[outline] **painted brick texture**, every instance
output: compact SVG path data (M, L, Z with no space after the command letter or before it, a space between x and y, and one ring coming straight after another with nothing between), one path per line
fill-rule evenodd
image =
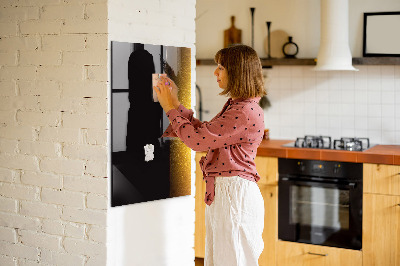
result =
M0 5L0 215L0 265L106 265L106 219L108 203L107 162L107 117L108 13L107 0L1 0Z

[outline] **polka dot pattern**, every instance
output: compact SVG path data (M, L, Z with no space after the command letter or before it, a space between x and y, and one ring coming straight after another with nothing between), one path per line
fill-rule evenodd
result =
M257 183L261 176L258 175L254 161L257 149L262 140L265 126L264 121L263 111L258 104L260 97L245 99L229 99L225 104L221 111L212 120L203 122L193 117L193 111L187 109L181 105L176 109L171 110L166 114L170 121L170 125L161 137L179 137L187 146L196 151L208 151L207 156L203 157L199 162L206 185L206 191L205 200L206 204L211 204L214 198L214 181L216 176L238 176Z

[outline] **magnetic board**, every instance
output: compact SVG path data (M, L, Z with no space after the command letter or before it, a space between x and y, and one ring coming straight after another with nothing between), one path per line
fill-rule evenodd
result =
M170 123L159 103L154 101L152 85L152 74L166 74L179 86L178 97L181 103L187 108L191 108L191 48L138 43L118 42L112 40L111 45L111 164L111 207L182 196L191 195L191 151L177 138L160 138Z

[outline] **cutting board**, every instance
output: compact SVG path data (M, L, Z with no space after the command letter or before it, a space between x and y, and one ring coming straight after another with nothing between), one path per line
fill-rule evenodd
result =
M224 31L224 48L225 48L233 44L241 43L242 30L238 29L234 26L235 18L235 16L231 16L231 27L228 29Z

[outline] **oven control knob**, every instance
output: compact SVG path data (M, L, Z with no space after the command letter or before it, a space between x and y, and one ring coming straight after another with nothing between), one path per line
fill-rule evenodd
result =
M338 164L336 166L335 164L334 171L333 169L334 174L338 174L340 171L341 166L342 165Z
M299 170L303 172L305 169L305 165L302 163L304 162L298 161L298 163L297 163L299 167Z

